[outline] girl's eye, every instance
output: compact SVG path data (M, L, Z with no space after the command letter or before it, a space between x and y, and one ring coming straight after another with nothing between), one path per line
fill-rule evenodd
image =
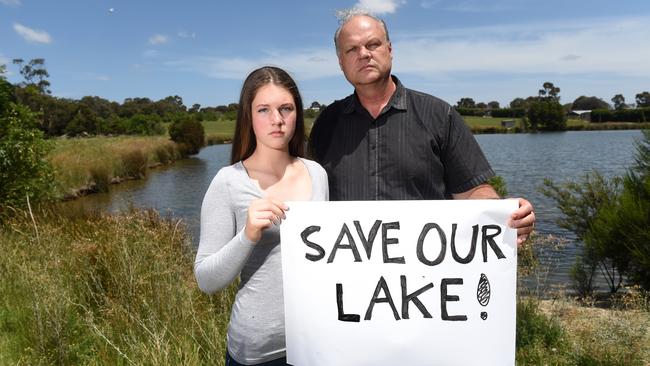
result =
M292 106L282 106L279 111L282 116L285 117L291 113L293 110L294 112L294 107Z
M256 111L259 113L264 113L268 111L268 108L264 107L262 108L260 108Z

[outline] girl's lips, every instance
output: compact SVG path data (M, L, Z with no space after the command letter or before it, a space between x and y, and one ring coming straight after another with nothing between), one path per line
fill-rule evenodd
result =
M274 131L269 134L270 135L276 137L281 137L285 135L285 133L281 131Z

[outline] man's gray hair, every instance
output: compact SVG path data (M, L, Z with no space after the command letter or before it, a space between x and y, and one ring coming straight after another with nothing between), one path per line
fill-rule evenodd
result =
M334 35L334 40L337 56L339 53L338 40L342 27L355 16L366 16L371 18L375 20L381 24L384 30L386 37L386 41L390 42L389 34L386 23L380 18L376 16L369 11L365 9L361 8L351 8L349 9L337 10L335 14L339 22L339 26L336 31Z

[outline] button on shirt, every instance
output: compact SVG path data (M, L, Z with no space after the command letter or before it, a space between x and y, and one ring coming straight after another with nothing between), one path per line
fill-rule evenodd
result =
M460 115L447 103L433 96L405 88L397 78L392 76L397 87L389 102L376 119L372 117L359 101L356 93L333 103L322 111L312 130L310 140L310 150L312 157L324 167L328 174L331 200L390 200L441 199L450 198L452 193L463 193L488 180L494 173L476 141Z

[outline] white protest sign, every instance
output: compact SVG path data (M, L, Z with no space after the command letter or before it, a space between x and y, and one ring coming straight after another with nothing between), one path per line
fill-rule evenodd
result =
M296 366L395 365L515 365L516 273L516 231L506 226L509 215L517 208L517 200L442 200L433 201L293 202L281 227L282 256L287 354L288 363Z

